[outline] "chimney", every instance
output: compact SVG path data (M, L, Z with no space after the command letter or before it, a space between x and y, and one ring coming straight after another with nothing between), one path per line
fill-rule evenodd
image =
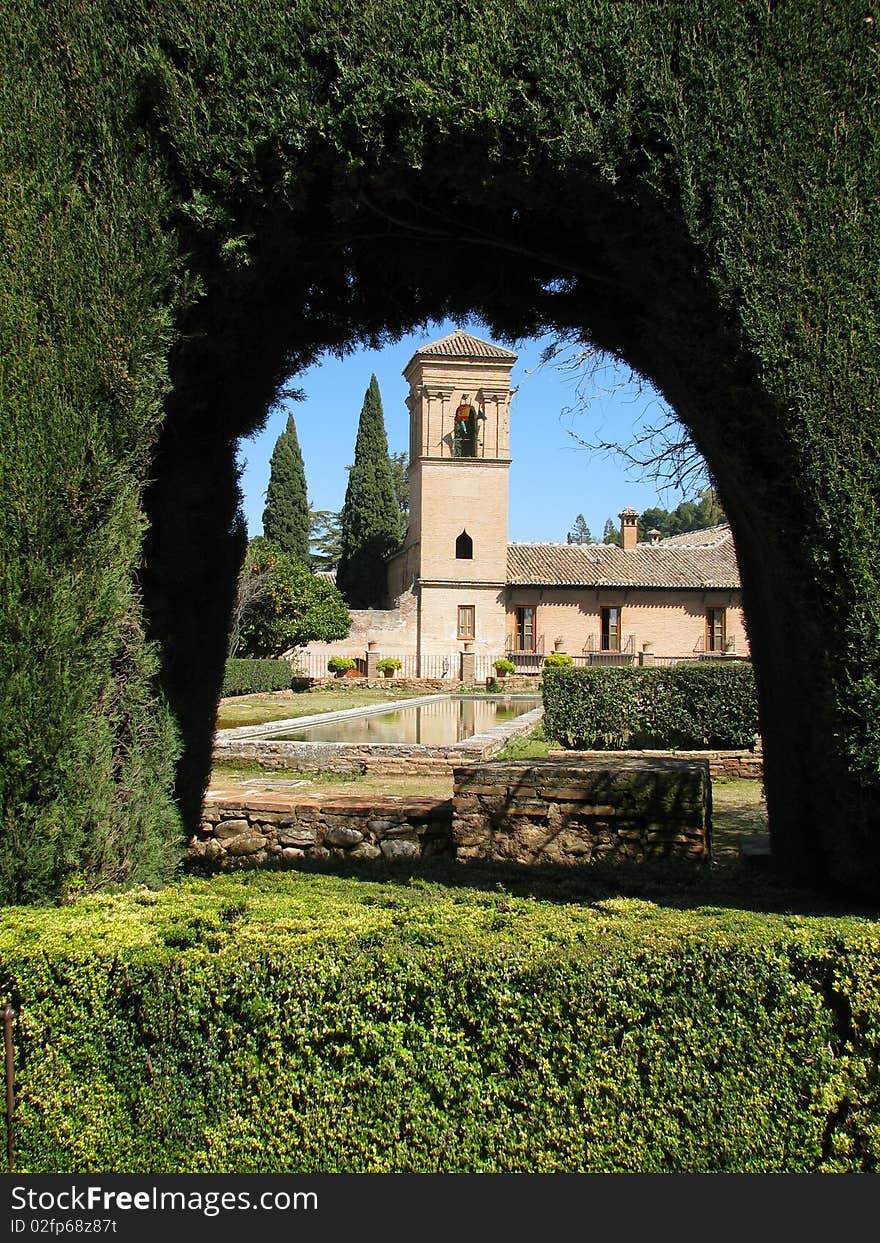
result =
M653 547L658 544L661 537L660 529L654 528L648 532L650 543Z
M621 526L621 547L627 551L635 548L638 540L638 512L631 508L625 508L619 515Z

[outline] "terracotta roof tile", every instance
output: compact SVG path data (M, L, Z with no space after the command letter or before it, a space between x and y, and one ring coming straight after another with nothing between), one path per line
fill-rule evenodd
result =
M418 349L413 357L421 355L461 358L483 358L515 361L518 356L514 353L457 329L451 333Z
M725 526L661 541L656 544L640 543L627 552L615 545L597 544L508 544L508 583L518 586L648 587L662 589L739 589L740 579L730 528Z

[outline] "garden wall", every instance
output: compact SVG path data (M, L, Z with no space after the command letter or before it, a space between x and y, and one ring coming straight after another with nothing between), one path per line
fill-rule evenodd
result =
M555 759L593 759L607 761L618 759L667 758L707 760L712 780L730 780L739 778L763 780L763 755L760 746L753 750L694 750L682 751L660 750L584 751L550 750L548 756Z
M409 861L428 855L451 854L451 800L438 798L349 795L300 799L248 795L237 798L227 793L205 802L200 830L190 843L189 860L213 870L232 870L245 867L292 866L305 861L326 861L330 859Z
M711 851L711 784L707 760L658 758L616 759L567 756L539 761L507 761L478 764L455 770L452 834L457 860L486 859L523 864L582 864L605 859L629 860L672 856L694 861L708 861Z
M633 860L670 855L693 861L707 861L711 848L711 791L707 761L662 759L609 761L605 758L530 761L493 761L455 767L453 800L414 796L341 795L297 797L296 793L269 795L217 790L205 800L200 830L190 841L189 862L209 870L295 865L309 860L406 861L443 854L464 861L480 859L519 863L583 864L610 858Z

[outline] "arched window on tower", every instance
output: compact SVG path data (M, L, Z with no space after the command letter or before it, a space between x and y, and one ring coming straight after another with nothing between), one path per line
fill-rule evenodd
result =
M473 542L471 538L464 529L456 540L456 559L473 559Z

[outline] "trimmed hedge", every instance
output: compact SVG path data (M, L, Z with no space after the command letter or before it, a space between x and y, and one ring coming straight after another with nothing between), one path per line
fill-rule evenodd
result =
M20 1172L745 1172L874 1171L880 1156L877 1064L880 1055L880 939L873 921L772 915L713 907L676 911L631 898L568 904L414 882L407 888L322 876L248 876L99 899L56 910L6 912L0 921L0 997L16 1006L16 1169Z
M546 669L543 684L546 732L570 749L619 749L645 747L693 749L753 748L759 729L757 698L753 667L747 662L729 661L657 668L593 667L578 669Z
M292 673L290 664L286 660L234 658L227 659L222 690L222 697L291 689Z

